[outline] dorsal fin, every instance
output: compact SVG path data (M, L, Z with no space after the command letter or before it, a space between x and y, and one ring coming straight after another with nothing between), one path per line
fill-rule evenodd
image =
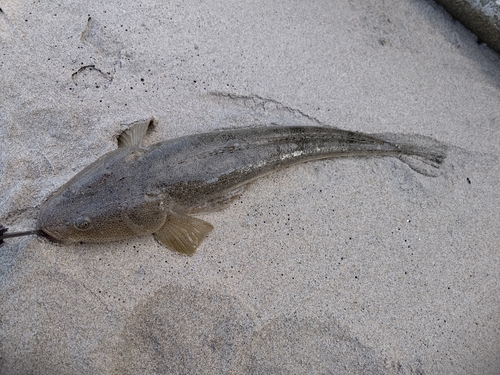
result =
M152 118L147 120L140 120L131 124L129 128L124 131L118 136L117 140L119 148L124 147L141 147L141 143L147 132L150 127L154 125L155 120Z

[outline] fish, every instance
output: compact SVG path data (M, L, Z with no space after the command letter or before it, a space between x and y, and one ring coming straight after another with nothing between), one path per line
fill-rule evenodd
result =
M192 255L213 228L212 224L196 216L226 208L241 195L248 184L261 177L298 163L340 157L396 157L421 174L428 176L436 176L446 157L446 145L427 137L392 134L367 134L323 126L268 126L225 129L185 136L145 146L143 142L154 119L135 122L118 137L118 148L102 156L75 175L42 204L37 223L37 231L56 242L67 243L96 243L121 240L136 236L153 235L160 244L183 254Z

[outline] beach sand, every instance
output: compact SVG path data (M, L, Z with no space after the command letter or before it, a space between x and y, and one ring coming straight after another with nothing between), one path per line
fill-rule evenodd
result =
M369 133L402 133L429 136L448 145L448 155L440 177L423 177L395 158L348 158L303 164L257 180L228 209L202 216L216 227L191 258L165 249L150 236L114 243L62 245L32 236L6 240L0 250L0 374L500 374L500 189L500 58L435 3L428 1L227 1L128 1L87 2L77 0L68 4L10 1L0 6L0 222L12 231L33 229L41 203L82 168L116 147L116 136L131 123L154 116L157 126L145 141L149 143L220 128L273 124L320 124Z

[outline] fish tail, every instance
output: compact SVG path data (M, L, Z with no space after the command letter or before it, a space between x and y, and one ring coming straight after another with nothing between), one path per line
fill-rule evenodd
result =
M432 138L419 135L393 134L386 133L382 134L374 134L373 136L397 146L401 150L401 154L397 157L411 168L417 172L426 176L435 177L440 175L447 155L447 146L444 144Z

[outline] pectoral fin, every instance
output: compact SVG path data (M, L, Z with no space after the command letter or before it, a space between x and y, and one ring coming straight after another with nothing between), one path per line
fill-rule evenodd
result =
M192 255L203 240L213 228L211 224L203 220L189 216L175 213L169 213L164 225L154 234L155 238L163 245L171 249L187 255Z

